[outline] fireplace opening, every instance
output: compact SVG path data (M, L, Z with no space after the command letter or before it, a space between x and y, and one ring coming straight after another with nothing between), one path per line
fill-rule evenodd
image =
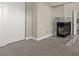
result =
M62 37L66 37L70 35L71 35L71 22L57 22L57 36Z

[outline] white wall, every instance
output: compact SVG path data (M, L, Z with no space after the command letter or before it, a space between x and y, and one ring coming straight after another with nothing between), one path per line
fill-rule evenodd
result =
M26 2L26 11L25 9L26 13L26 39L28 39L32 37L36 38L37 36L37 3L33 2Z
M28 8L29 8L27 12L27 10L26 8L27 13L26 11L26 18L27 16L26 21L27 21L26 24L27 28L26 26L26 33L27 37L30 37L31 36L37 39L38 38L44 37L44 36L52 34L52 15L51 14L52 8L47 6L46 4L42 3L37 3L33 2L33 3L25 3L27 4L31 7L25 7ZM31 4L31 6L29 5ZM30 9L31 9L31 10L30 11ZM29 14L30 14L30 15L29 16ZM27 18L28 18L28 19L27 20Z
M26 16L25 14L26 22L26 38L28 38L32 36L32 3L29 2L25 3L25 9L26 7L25 12Z
M72 3L68 3L70 4L65 4L64 7L64 16L67 17L72 17L72 11L74 11L74 4Z
M38 7L37 12L37 26L38 24L37 29L37 37L39 38L52 34L52 27L53 29L52 24L52 15L51 11L52 13L52 9L53 8L49 7L43 3L38 3L38 5L37 9Z
M37 18L38 14L37 16L38 10L37 9L38 5L37 7L37 2L33 2L32 5L32 37L36 39L37 37L37 28L38 24L37 22Z
M12 2L8 3L6 2L4 3L0 3L0 7L2 8L2 12L1 10L2 14L1 18L2 17L0 20L0 46L14 42L21 40L23 40L25 37L25 3L21 3L15 2L17 3L10 3Z
M64 16L72 16L72 11L77 10L75 11L79 11L79 2L72 2L74 3L65 4L64 7Z
M55 17L63 17L64 15L64 5L60 6L54 7L52 9L52 16Z

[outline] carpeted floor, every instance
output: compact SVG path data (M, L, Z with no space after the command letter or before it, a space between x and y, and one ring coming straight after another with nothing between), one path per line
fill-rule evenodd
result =
M53 37L49 37L49 38L44 39L37 42L37 41L31 39L29 40L25 40L19 41L15 43L7 45L8 46L2 47L0 49L0 56L79 56L79 44L78 40L77 43L72 47L64 47L66 46L59 44L61 43L56 42L54 38Z

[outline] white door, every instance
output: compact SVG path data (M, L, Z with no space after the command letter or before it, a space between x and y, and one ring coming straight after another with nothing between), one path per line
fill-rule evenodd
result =
M0 19L0 46L2 46L9 43L15 42L21 40L23 40L25 37L25 3L21 2L16 2L18 3L12 2L14 3L8 2L9 3L6 2L4 3L0 3L0 16L1 14Z

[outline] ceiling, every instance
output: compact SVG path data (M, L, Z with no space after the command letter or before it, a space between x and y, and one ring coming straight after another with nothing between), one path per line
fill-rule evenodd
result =
M46 2L47 5L52 7L62 5L67 3L69 2Z

